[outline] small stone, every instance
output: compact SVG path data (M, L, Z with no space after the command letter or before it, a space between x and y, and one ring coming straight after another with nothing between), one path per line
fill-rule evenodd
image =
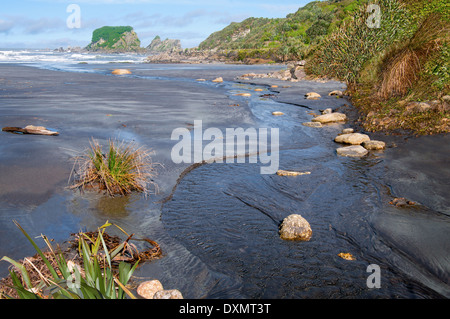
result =
M205 79L198 79L195 81L204 82L207 80Z
M305 95L306 99L316 100L321 98L320 94L314 92L310 92Z
M359 145L366 141L370 141L370 137L368 135L359 133L349 133L351 134L346 134L338 135L335 139L334 141L338 143L342 143L355 145Z
M423 102L411 102L406 105L406 112L409 113L416 112L421 113L427 111L431 109L431 105L427 103Z
M302 125L310 127L319 128L323 127L323 125L319 122L306 122L302 123Z
M309 175L312 173L310 172L300 172L294 171L278 170L277 173L277 175L282 176L296 176L305 175Z
M172 290L163 290L157 291L154 295L153 299L184 299L180 291L174 289Z
M273 112L272 111L272 115L277 116L284 115L284 113L277 111Z
M219 83L223 82L223 78L221 77L219 77L213 80L212 81L212 82Z
M309 241L312 235L312 231L309 223L302 216L297 214L293 214L284 219L281 225L280 230L280 236L282 240L287 240Z
M356 260L356 258L352 255L349 253L339 253L338 256L346 260Z
M252 95L249 93L239 93L234 95L239 96L249 97Z
M330 91L329 96L336 96L341 97L343 96L343 92L338 90L335 90L331 92Z
M137 293L142 297L146 299L153 299L156 292L157 292L164 289L160 281L156 280L152 280L150 281L146 281L140 284L137 289Z
M259 92L263 91L263 89L258 88L253 91Z
M346 128L342 130L342 134L349 134L354 133L354 129L352 128Z
M271 85L272 88L278 88L278 85Z
M338 155L342 156L351 157L360 157L365 156L368 152L369 151L360 145L353 145L351 146L343 147L339 148L336 150Z
M323 116L325 114L330 114L334 111L330 108L328 108L326 109L321 112Z
M112 71L112 74L117 75L125 75L132 74L132 72L127 69L116 69Z
M345 114L337 112L333 112L335 113L320 115L311 120L314 122L319 122L323 124L335 122L339 122L346 121L347 118Z
M364 141L362 144L362 146L369 150L381 150L385 149L386 145L385 142L381 141L373 140L369 140L371 141Z

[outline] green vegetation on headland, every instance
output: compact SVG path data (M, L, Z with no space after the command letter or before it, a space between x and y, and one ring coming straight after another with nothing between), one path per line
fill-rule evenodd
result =
M89 51L102 51L119 53L120 52L141 52L143 49L140 47L141 43L137 35L134 31L132 27L128 26L106 26L101 28L94 30L92 38L92 42L85 48Z

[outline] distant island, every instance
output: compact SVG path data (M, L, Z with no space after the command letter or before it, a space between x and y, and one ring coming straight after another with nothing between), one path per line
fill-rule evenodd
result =
M141 54L152 53L160 53L165 52L172 53L182 51L181 45L181 41L176 39L167 39L162 42L160 37L156 36L147 48L141 47L141 42L137 34L131 26L104 26L93 31L91 43L85 48L86 51L91 52L120 53L137 53Z

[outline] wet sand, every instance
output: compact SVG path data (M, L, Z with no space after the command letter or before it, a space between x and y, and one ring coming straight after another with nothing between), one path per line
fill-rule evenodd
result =
M90 72L60 72L13 65L0 65L0 126L42 125L60 132L56 137L0 133L0 243L0 254L18 259L35 253L11 221L16 219L33 237L43 233L59 242L80 229L92 230L108 220L141 237L149 237L159 242L165 254L161 260L140 266L137 277L161 279L165 287L180 289L187 298L429 298L450 295L448 248L450 223L448 210L449 150L448 136L410 138L375 135L394 147L361 161L336 157L333 137L344 127L350 127L352 123L332 125L320 129L306 128L300 123L311 118L310 112L326 108L348 109L348 100L328 97L327 92L344 87L340 82L308 82L288 83L276 80L233 82L236 77L249 72L260 73L276 70L278 66L225 66L115 65L82 66ZM256 165L203 165L177 180L189 164L175 165L170 158L172 129L183 127L191 128L194 120L202 120L205 127L279 127L281 139L281 169L310 169L313 175L304 179L279 179L274 176L260 176ZM112 198L89 192L81 194L67 189L67 183L75 156L88 147L90 137L105 143L112 138L131 140L155 150L154 161L162 164L156 181L161 191L147 200L137 193L125 198ZM278 223L289 213L302 213L313 225L313 241L304 246L279 241L277 231ZM366 266L371 263L380 263L385 271L384 290L369 290L366 286ZM234 97L235 92L251 92L256 86L276 95L273 99ZM406 197L422 205L414 208L397 208L387 204L393 197ZM346 249L358 256L357 265L343 262L336 254ZM131 68L133 76L119 77L108 74L115 68ZM321 101L306 101L302 95L314 90L324 97ZM287 116L274 118L270 113L275 110L283 111ZM216 84L209 81L220 75L226 83ZM0 274L5 275L8 264L0 265ZM171 201L162 205L162 200L173 194ZM269 84L279 84L279 89L268 89ZM207 82L196 82L203 77Z

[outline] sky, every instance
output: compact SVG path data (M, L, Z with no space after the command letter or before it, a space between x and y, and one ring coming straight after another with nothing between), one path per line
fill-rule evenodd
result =
M195 47L212 33L221 30L232 22L240 22L249 17L281 18L296 11L312 0L248 0L242 1L232 0L210 1L204 0L52 0L0 0L0 48L44 48L53 49L61 47L65 48L78 46L84 47L90 43L93 31L103 26L117 26L128 25L133 27L141 41L141 47L147 47L157 34L163 39L180 39L183 48L190 48Z

